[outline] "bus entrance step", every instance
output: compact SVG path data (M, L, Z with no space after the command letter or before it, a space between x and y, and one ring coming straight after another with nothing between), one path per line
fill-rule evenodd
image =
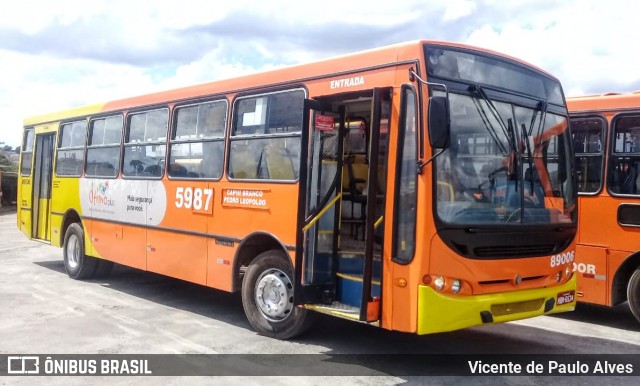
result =
M356 321L359 319L360 309L357 307L335 301L329 305L323 304L313 304L305 305L304 307L318 312Z
M337 275L337 279L336 297L338 301L346 305L358 308L362 305L361 304L363 285L362 275L358 275L339 273ZM380 297L380 281L373 278L371 285L371 297Z

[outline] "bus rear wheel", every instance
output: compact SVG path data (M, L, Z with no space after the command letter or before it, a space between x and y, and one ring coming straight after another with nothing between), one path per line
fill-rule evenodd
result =
M66 229L63 246L63 253L65 269L69 277L79 280L83 279L87 279L93 276L95 272L97 263L96 259L85 254L84 241L84 232L82 227L77 223L73 223Z
M242 303L247 318L254 329L260 334L279 339L290 339L306 331L310 326L312 317L306 309L294 306L293 297L293 273L287 256L279 250L271 250L258 255L249 266L245 274L242 284Z
M629 305L632 312L636 319L640 322L640 268L638 268L632 275L629 281L627 289L627 296Z

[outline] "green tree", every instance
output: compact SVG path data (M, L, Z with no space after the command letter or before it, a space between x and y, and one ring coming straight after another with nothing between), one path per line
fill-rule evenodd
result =
M18 167L17 163L12 162L3 151L0 151L0 170L10 172L16 172L18 171Z

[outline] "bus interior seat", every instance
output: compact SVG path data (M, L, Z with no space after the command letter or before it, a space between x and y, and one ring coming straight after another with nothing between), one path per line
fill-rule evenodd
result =
M350 193L352 179L355 179L355 188L358 192L362 193L366 187L366 183L368 178L368 166L365 161L366 161L364 154L352 154L345 157L342 171L343 175L342 184L343 189Z
M229 170L231 178L242 179L258 179L258 166L254 156L247 145L243 144L235 144L230 151L230 161Z
M361 163L354 163L354 157L350 155L345 158L345 162L343 169L343 201L350 201L350 217L348 221L352 224L352 234L355 225L356 239L358 236L360 227L364 225L366 221L365 210L367 203L367 197L364 193L367 184L368 170L368 165ZM360 204L359 216L355 217L355 205ZM344 177L346 168L346 180ZM344 192L345 187L347 190Z
M173 163L169 165L169 176L172 177L186 177L188 176L188 172L187 168L181 165L176 163Z
M636 194L637 190L637 184L638 174L636 171L636 166L634 163L624 162L620 162L613 170L611 181L613 192L621 194ZM627 165L626 171L622 166Z
M145 168L143 173L142 174L142 175L147 176L157 177L161 177L163 174L164 169L162 164L159 164L155 165L151 165Z
M294 169L291 157L286 149L276 146L266 145L260 158L266 163L266 169L268 173L268 178L278 180L294 180L295 176Z
M113 165L109 163L98 163L94 165L93 170L93 174L88 173L86 174L97 176L115 176L116 174L115 169Z

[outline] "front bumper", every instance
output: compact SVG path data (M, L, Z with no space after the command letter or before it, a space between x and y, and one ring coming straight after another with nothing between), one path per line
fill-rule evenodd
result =
M479 325L504 322L529 318L541 315L575 310L576 300L575 294L576 286L576 275L573 275L570 280L558 286L501 293L469 296L454 296L441 293L428 286L419 286L418 293L418 323L417 334L424 334L451 331ZM558 305L557 298L559 294L565 293L573 291L573 301Z

